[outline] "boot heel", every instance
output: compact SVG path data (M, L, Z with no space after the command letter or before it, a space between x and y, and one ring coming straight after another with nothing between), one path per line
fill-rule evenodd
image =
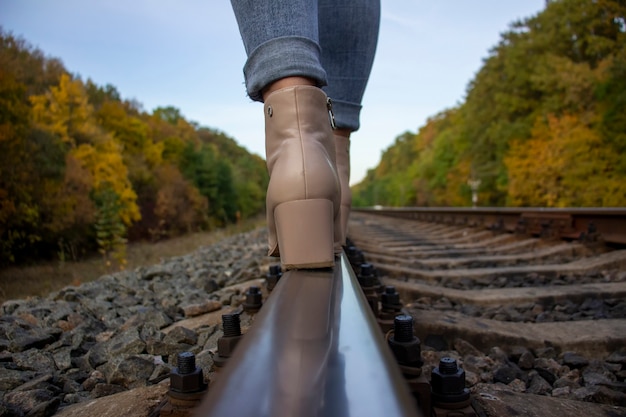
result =
M334 266L334 213L332 201L324 199L312 199L291 201L280 204L274 209L274 216L278 241L280 249L281 262L286 269L308 269L330 267Z

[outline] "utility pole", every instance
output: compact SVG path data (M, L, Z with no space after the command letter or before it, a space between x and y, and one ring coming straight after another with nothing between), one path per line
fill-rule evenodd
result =
M472 205L475 209L477 207L478 197L478 189L481 183L481 179L476 179L470 178L467 182L467 183L470 187L472 191Z

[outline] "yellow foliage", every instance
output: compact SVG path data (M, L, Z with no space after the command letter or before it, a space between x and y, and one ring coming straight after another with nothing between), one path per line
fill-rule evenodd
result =
M123 145L124 154L142 154L146 147L152 142L148 139L149 131L149 126L138 117L128 114L122 103L117 101L106 101L99 109L96 116L100 124L107 132L112 132L116 140Z
M619 156L603 143L598 133L592 129L577 115L566 115L559 117L550 114L545 120L538 118L532 131L531 139L513 143L505 159L509 177L508 197L512 204L518 206L570 207L582 206L626 206L626 179L618 174Z
M147 163L152 167L156 167L162 165L163 159L164 143L160 142L156 143L149 142L145 145L143 154Z
M449 170L446 177L447 181L447 186L445 189L445 193L443 196L443 201L439 202L439 205L454 206L466 206L471 204L471 200L467 194L461 191L468 186L467 181L472 178L471 171L471 161L468 159L464 159L459 161Z
M93 108L88 102L88 97L80 80L72 80L68 74L64 74L60 77L59 86L51 87L49 91L42 95L31 96L32 113L35 124L43 129L59 136L63 142L70 143L73 147L84 138L89 138L98 134L99 130L93 120Z
M136 202L137 196L128 178L127 169L123 162L120 145L111 139L95 145L85 144L79 146L71 152L75 158L80 161L81 165L89 171L93 178L93 182L94 190L98 191L110 186L120 199L121 209L119 215L124 224L129 225L134 221L138 221L141 217L139 209Z

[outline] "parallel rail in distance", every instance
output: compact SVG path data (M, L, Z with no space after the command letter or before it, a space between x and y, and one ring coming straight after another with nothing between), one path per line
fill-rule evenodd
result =
M470 208L435 207L405 207L399 208L383 207L373 208L353 208L353 211L359 211L387 216L409 218L425 221L486 228L510 232L517 232L525 234L547 236L565 239L578 239L583 234L599 237L606 243L626 245L626 208L507 208L490 208L486 207Z
M365 298L346 256L342 254L332 270L294 270L285 272L251 326L196 413L196 417L223 416L297 416L301 417L346 416L372 416L405 417L418 415L414 401Z

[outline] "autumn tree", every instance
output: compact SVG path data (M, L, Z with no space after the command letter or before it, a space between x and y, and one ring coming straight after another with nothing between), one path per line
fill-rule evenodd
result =
M151 231L153 239L176 236L182 234L203 229L208 224L208 200L187 180L183 177L177 167L169 165L158 168L158 180L160 187L156 196L156 203L154 212L158 220L158 226Z
M0 264L15 260L21 249L30 246L41 238L37 230L39 222L39 208L37 202L33 197L33 188L36 184L33 180L32 174L35 168L31 157L34 151L34 145L25 139L30 133L29 120L29 108L25 99L25 86L17 82L15 78L0 67Z
M160 107L148 114L137 100L123 100L119 91L112 85L99 86L89 78L86 82L68 73L58 59L47 57L25 41L0 30L0 265L57 254L63 260L77 258L99 248L107 260L116 260L122 266L126 240L171 236L236 221L263 211L268 177L264 161L256 155L252 155L225 134L188 120L173 106Z
M355 188L356 201L372 203L372 198L382 204L398 204L397 194L404 194L407 176L411 178L416 190L416 203L424 205L461 205L469 203L470 189L468 179L480 180L479 201L484 205L522 204L573 205L614 205L621 201L619 184L626 172L626 116L623 110L626 104L625 4L616 0L556 0L547 3L545 10L534 16L513 23L489 53L480 69L468 86L466 98L457 108L429 119L414 137L415 153L407 154L405 143L396 143L384 152L379 166L369 172L365 180ZM521 177L533 182L535 168L547 175L545 185L532 191L546 193L541 197L528 195ZM563 166L563 176L555 167L564 162L572 163L586 152L593 162L586 160L575 171L568 165ZM409 168L393 155L413 155L414 161ZM577 193L582 189L590 190L574 199L571 189ZM543 161L542 165L533 166L533 157ZM563 152L550 151L547 142ZM359 196L360 190L366 190L367 200ZM556 158L550 170L548 156ZM601 199L598 193L607 193Z
M32 105L33 119L36 126L53 134L60 138L62 142L67 143L71 149L85 143L92 143L100 132L93 118L93 107L89 104L87 95L81 81L77 79L72 80L68 74L62 74L58 86L53 86L44 94L30 97Z
M564 115L560 117L551 115L544 119L538 119L533 129L531 139L526 142L514 142L509 155L504 159L509 171L509 197L512 205L556 207L599 206L626 206L626 176L620 172L620 156L603 145L601 137L577 115Z

